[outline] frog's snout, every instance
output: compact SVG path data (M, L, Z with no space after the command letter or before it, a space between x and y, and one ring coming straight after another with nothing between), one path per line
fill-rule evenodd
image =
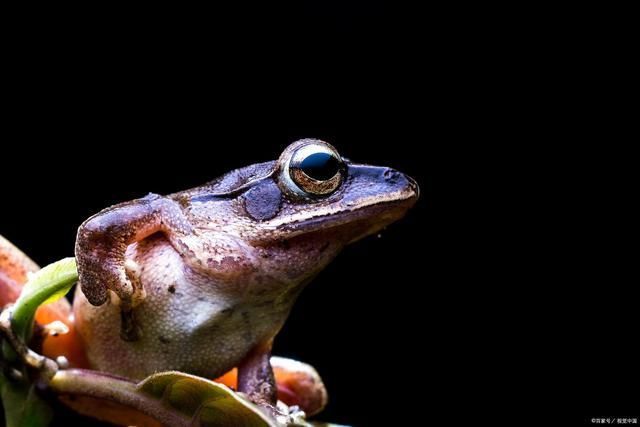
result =
M415 200L419 198L420 191L417 182L411 177L403 173L392 168L385 168L384 172L382 173L383 177L387 184L391 185L397 188L398 187L404 189L401 191L408 193L408 198Z
M351 182L350 189L343 197L344 201L348 202L352 200L359 204L362 200L376 200L376 203L381 201L390 202L402 202L405 206L407 202L415 202L419 196L419 187L415 180L407 175L395 169L387 167L354 164L350 164L348 169Z
M409 182L408 183L409 190L413 192L414 194L413 198L416 200L419 198L420 194L420 190L418 185L416 181L411 177L407 175L404 175L405 179Z
M403 174L396 170L391 168L385 168L384 173L383 171L383 176L386 181L393 183L397 182L400 178L404 178Z

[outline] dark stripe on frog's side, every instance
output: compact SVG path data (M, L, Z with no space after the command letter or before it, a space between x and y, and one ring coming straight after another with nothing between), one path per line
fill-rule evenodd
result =
M250 166L233 171L225 175L204 185L197 187L186 192L181 192L168 196L174 198L187 197L190 202L200 203L219 200L228 200L237 196L257 185L259 185L262 181L273 177L276 167L276 161L271 161Z

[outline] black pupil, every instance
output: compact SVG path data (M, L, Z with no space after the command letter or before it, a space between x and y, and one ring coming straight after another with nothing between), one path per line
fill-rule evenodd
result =
M338 171L340 167L340 163L334 156L327 153L315 153L306 157L301 163L299 167L307 176L320 181L324 181L333 177Z

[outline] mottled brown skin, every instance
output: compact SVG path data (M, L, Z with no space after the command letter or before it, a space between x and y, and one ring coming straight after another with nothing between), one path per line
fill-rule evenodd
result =
M301 172L293 167L292 154L315 149L335 151L329 144L315 140L300 140L288 147L278 160L254 165L239 169L203 186L167 196L152 195L106 209L83 223L77 232L76 255L81 284L74 305L77 327L87 345L89 362L97 369L139 380L157 371L179 370L214 379L237 365L239 389L259 402L274 403L275 388L269 359L272 341L282 326L302 288L349 243L375 232L403 216L418 198L418 187L412 179L392 169L342 162L340 170L331 183L309 180L306 184L326 194L328 186L339 184L330 194L315 195L305 191L289 178Z

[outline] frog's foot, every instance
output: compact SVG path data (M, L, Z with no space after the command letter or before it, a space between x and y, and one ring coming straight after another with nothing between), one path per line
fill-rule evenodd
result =
M280 425L288 426L292 425L297 426L309 425L306 421L307 414L297 406L287 406L283 401L278 401L276 407L271 409L271 415L277 420Z

